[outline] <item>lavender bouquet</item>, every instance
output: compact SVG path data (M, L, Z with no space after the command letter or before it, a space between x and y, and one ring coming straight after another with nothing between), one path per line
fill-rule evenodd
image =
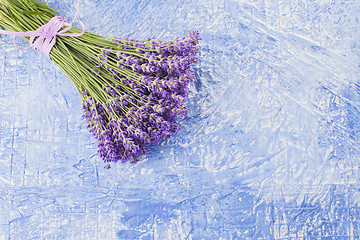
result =
M188 93L189 82L194 79L194 72L191 65L197 62L198 45L200 38L198 32L193 32L183 38L168 42L159 40L149 39L142 41L126 39L116 39L100 36L74 27L59 17L55 16L57 12L42 2L35 0L0 0L0 26L3 30L0 33L11 35L22 38L32 47L44 53L67 75L80 94L88 129L98 141L98 153L105 163L105 167L109 168L111 162L126 161L136 162L139 156L145 154L148 146L152 144L156 144L163 139L168 139L172 134L180 129L174 121L177 116L185 114L188 110L184 103Z

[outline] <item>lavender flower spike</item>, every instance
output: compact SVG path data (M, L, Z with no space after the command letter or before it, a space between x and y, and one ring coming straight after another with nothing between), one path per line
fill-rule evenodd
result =
M198 61L197 54L199 50L197 45L200 39L198 32L192 32L186 37L169 42L150 40L146 41L114 40L114 45L111 49L104 47L99 47L100 54L92 60L100 67L95 70L95 75L104 79L108 84L103 88L109 100L105 105L95 100L85 89L81 90L85 93L83 107L85 111L84 116L87 120L89 129L98 141L99 153L108 167L110 162L127 161L136 162L139 155L144 155L149 144L157 144L161 139L166 140L180 128L174 121L176 117L187 112L187 108L184 103L188 94L188 83L194 79L194 72L191 65Z

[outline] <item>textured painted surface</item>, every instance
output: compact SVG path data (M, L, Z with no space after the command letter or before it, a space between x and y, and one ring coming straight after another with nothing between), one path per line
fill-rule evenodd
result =
M360 193L359 182L360 132L359 128L360 112L360 1L302 0L180 0L128 0L87 0L80 3L79 17L89 31L109 36L142 39L152 36L168 40L185 35L192 30L199 30L202 36L200 64L196 66L197 80L192 84L188 115L178 120L183 129L170 140L152 148L139 164L119 164L106 171L97 153L96 143L87 130L82 114L80 98L68 79L45 57L32 50L22 53L9 46L0 46L0 223L0 239L358 239L360 235ZM49 4L58 10L61 16L70 20L75 12L72 8L75 1L62 1L48 0ZM7 36L4 41L13 41Z

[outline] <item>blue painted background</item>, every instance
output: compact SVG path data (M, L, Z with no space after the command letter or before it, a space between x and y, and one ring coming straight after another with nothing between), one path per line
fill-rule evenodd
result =
M195 66L197 78L192 84L188 104L190 111L187 116L178 119L182 129L169 140L158 146L152 146L148 154L137 164L117 164L107 171L97 153L97 144L88 131L82 113L80 97L65 75L44 56L32 49L21 53L12 46L0 46L0 239L276 239L360 239L360 182L359 169L360 147L360 2L356 0L155 0L80 0L79 18L89 31L112 37L144 39L150 36L167 40L181 37L194 30L199 30L202 37L199 65ZM67 1L47 0L48 4L58 10L60 15L69 20L74 16L76 0ZM5 37L3 41L12 42L11 37Z

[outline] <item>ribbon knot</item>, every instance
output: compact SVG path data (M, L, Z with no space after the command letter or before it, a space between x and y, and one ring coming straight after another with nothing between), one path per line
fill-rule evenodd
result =
M41 52L50 58L50 52L56 42L57 36L63 36L78 37L84 34L85 28L82 22L78 21L82 26L83 30L82 33L66 33L71 29L76 17L75 17L71 23L68 23L59 16L55 16L47 23L34 31L20 32L15 32L3 30L0 30L0 34L3 34L15 36L14 41L15 46L18 50L25 51L31 47ZM30 37L29 43L29 47L23 49L19 49L16 43L17 37Z

